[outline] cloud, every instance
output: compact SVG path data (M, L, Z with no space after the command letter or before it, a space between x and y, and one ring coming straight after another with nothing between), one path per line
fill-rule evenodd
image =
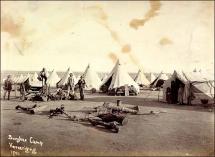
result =
M169 45L173 44L172 40L171 40L168 38L164 37L160 39L159 44L163 46L168 45Z
M132 27L133 29L137 29L141 26L145 26L143 25L150 20L152 18L158 15L158 11L160 10L161 5L160 1L150 1L150 9L145 15L143 19L135 19L131 20L129 24L131 28Z

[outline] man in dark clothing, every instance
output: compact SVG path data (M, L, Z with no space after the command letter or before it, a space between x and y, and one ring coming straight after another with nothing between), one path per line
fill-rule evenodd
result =
M45 68L43 68L39 75L40 79L38 79L42 81L42 85L46 85L47 77L47 72Z
M78 82L79 89L80 93L80 99L83 100L84 100L84 92L85 84L86 84L84 79L83 76L81 76L79 81Z
M4 91L5 89L4 93L4 97L3 95L4 101L7 93L8 93L8 100L10 100L10 93L12 89L12 84L11 77L12 76L8 75L6 80L4 82Z
M178 92L177 91L176 82L175 81L171 81L171 100L173 104L177 103L177 96Z

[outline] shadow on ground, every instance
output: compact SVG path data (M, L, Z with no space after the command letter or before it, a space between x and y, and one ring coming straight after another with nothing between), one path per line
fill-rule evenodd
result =
M164 102L162 102L152 98L148 98L134 97L126 97L120 96L122 97L116 96L117 97L111 96L103 96L105 97L97 96L99 97L86 98L85 101L100 102L109 102L116 103L116 102L118 99L122 101L122 104L126 104L142 106L153 107L168 108L184 110L192 110L197 111L208 112L209 110L209 108L205 108L199 104L187 105L186 105L168 104ZM213 106L212 108L214 108Z

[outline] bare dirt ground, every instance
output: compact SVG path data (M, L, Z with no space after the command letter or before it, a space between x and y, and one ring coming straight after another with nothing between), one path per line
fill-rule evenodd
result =
M22 102L16 99L1 101L1 155L20 155L31 155L46 156L50 155L71 156L91 155L100 156L108 156L112 155L129 156L202 156L214 155L214 110L210 111L200 106L182 106L158 102L157 92L144 91L140 96L130 97L107 96L101 94L87 95L85 101L70 101L66 100L62 101L37 102L38 105L48 105L43 112L33 115L23 112L15 110L16 105L30 106L36 103L29 101ZM155 111L165 111L165 113L161 113L154 115L128 115L128 124L120 127L119 133L114 133L101 127L94 127L90 124L83 124L75 123L69 120L64 116L59 116L52 119L48 119L48 113L50 109L54 109L62 104L65 104L65 110L72 114L78 114L74 110L79 110L85 107L97 106L102 105L104 101L115 103L117 99L121 99L124 106L135 105L140 105L140 113L147 113L152 110ZM17 146L22 146L36 148L37 154L27 153L22 150L14 148L9 148L11 143ZM18 142L8 139L9 135L13 137L19 137L27 139L27 142ZM43 145L29 143L30 137L38 141L42 141Z

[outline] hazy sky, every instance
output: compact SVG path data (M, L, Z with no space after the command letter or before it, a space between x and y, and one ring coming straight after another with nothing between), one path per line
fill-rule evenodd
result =
M127 1L122 2L112 1L111 2L87 1L83 2L61 1L19 1L1 2L1 64L2 70L40 70L43 66L50 70L65 71L69 66L74 71L83 71L89 62L96 69L94 70L109 72L119 57L126 65L129 72L137 72L139 67L143 68L145 72L158 72L162 70L165 72L171 72L175 69L189 71L195 68L213 71L214 65L214 2L194 1L174 2L168 1L156 1L152 2L142 1L131 2Z

